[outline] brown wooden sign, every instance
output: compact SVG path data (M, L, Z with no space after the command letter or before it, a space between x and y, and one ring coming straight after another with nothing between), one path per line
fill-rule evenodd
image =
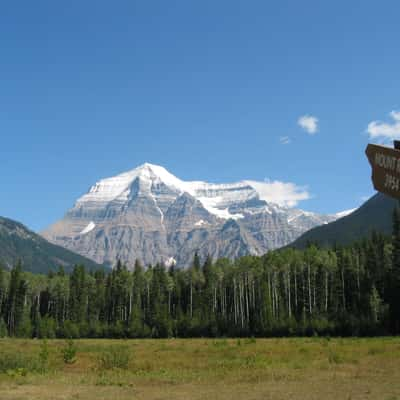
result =
M365 152L372 168L372 180L374 188L378 191L400 200L400 150L378 145L370 144L367 147Z

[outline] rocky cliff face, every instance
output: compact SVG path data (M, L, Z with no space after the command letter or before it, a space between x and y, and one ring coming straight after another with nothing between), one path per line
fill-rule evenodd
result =
M267 202L260 193L258 186L250 181L246 181L232 184L211 184L204 182L185 182L175 177L162 167L150 164L145 164L133 170L115 177L102 180L95 184L88 193L81 197L63 219L51 226L41 234L53 243L58 244L101 263L114 264L118 258L132 266L137 258L143 263L174 262L183 267L189 265L196 250L202 256L209 254L214 258L221 257L231 258L248 254L260 255L271 249L277 248L290 243L310 228L335 220L335 216L324 216Z

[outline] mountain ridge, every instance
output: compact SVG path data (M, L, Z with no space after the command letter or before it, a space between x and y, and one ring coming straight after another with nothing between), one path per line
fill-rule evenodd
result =
M260 254L289 243L309 228L337 219L336 215L321 215L289 207L289 202L284 199L278 204L267 199L274 196L268 183L245 180L239 182L218 184L201 181L184 181L173 175L162 166L146 163L134 169L110 178L101 179L92 186L88 192L79 198L62 220L57 222L42 232L46 239L100 262L113 263L117 257L132 266L136 258L147 264L173 258L182 266L189 265L194 252L198 251L204 255L210 254L213 258L222 257L234 257L247 254ZM235 220L237 225L224 225L227 220ZM238 247L233 249L232 242L238 243Z
M392 226L392 214L395 207L399 204L398 201L378 192L358 208L349 214L343 217L325 225L316 227L306 232L289 245L289 247L302 248L306 247L310 243L315 243L321 246L331 246L336 244L345 245L368 236L374 231L389 235L391 234Z

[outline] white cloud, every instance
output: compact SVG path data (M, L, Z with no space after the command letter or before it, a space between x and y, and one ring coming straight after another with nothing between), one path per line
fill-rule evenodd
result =
M281 136L279 139L280 143L284 145L290 144L291 143L291 139L287 136Z
M394 120L390 123L386 123L378 120L372 121L368 124L367 131L371 139L375 139L379 138L385 140L391 140L400 138L400 111L390 111L390 117Z
M310 195L306 187L302 187L290 182L272 181L261 182L257 181L245 181L258 192L260 199L270 202L275 203L279 205L289 207L293 207L297 205L300 201L309 199Z
M313 135L317 133L318 129L318 120L319 119L314 116L308 115L302 115L298 120L298 125L308 133L308 134Z

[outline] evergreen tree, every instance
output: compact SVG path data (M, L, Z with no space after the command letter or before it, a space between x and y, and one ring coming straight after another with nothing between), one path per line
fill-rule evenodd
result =
M19 325L22 319L24 303L25 301L26 285L22 278L22 266L20 260L16 265L11 271L10 280L6 305L7 325L8 330L10 337L16 334Z
M120 260L109 274L101 271L87 273L84 266L76 266L69 276L62 269L47 275L35 275L22 271L20 262L10 271L0 270L0 335L47 337L145 337L243 335L269 336L274 335L357 335L395 333L399 332L400 310L400 216L397 209L393 216L393 234L391 239L375 233L368 238L350 246L322 249L312 245L304 251L289 249L272 251L261 257L245 256L235 260L219 259L213 262L209 255L201 266L197 252L189 269L180 269L174 266L168 269L162 263L144 268L137 260L132 272Z
M392 266L390 276L389 302L389 306L391 322L393 333L397 334L400 333L400 211L397 206L393 213L393 221L392 244Z
M69 316L70 320L79 324L83 323L86 319L87 315L88 297L86 282L86 272L84 266L80 265L74 266L74 268L72 273L70 277L70 285L69 312Z

